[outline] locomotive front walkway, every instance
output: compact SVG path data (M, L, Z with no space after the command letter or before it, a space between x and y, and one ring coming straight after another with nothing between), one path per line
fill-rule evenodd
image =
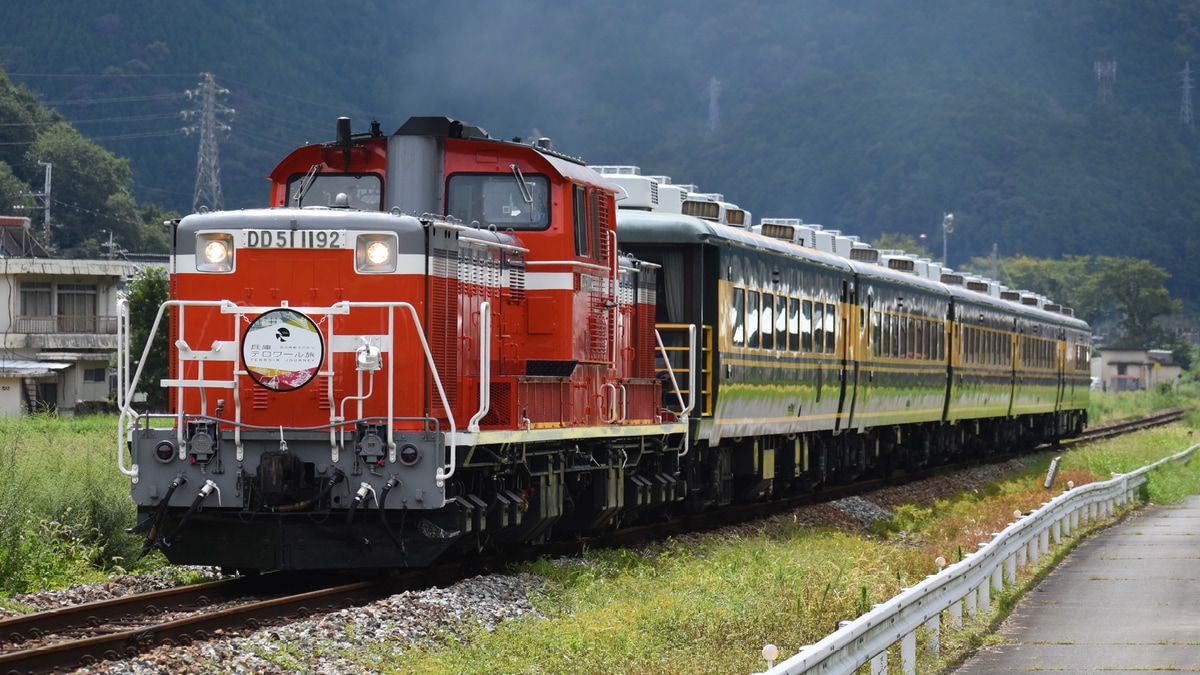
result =
M1080 543L1041 583L1027 594L996 634L1003 643L985 647L952 673L956 675L1041 672L1088 673L1200 672L1200 496L1193 496L1178 506L1154 506Z

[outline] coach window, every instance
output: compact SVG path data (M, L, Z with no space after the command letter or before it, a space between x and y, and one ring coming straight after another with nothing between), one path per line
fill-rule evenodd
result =
M823 353L824 349L824 307L823 303L818 302L814 303L813 318L813 351L817 353Z
M781 350L786 350L788 346L787 342L788 338L787 323L787 298L781 295L776 297L775 325L776 339L776 349Z
M577 256L588 256L589 237L587 216L588 212L585 187L576 184L573 188L573 207L575 252Z
M826 347L825 352L832 354L836 352L836 318L835 305L831 304L825 304L825 333Z
M891 346L894 340L893 333L893 328L890 314L884 313L881 317L881 322L883 335L881 342L881 355L888 358L891 354Z
M762 299L762 306L760 320L761 347L764 349L773 349L775 345L774 323L773 319L774 303L774 296L771 294L763 294Z
M788 299L788 349L793 352L800 352L800 337L801 333L800 326L800 302L798 298L793 297Z
M548 181L544 175L514 173L478 174L458 173L450 176L447 182L447 214L467 223L478 223L484 226L493 225L500 229L529 230L543 230L549 226Z
M891 335L890 338L890 356L896 358L900 356L902 340L901 329L901 319L896 315L891 315L890 320Z
M740 288L734 288L732 294L732 305L730 309L730 318L732 342L732 346L742 346L745 344L744 323L744 291Z
M749 291L747 295L746 318L747 337L746 342L746 346L753 349L759 347L759 335L758 335L760 316L760 294L756 291Z
M915 337L916 341L916 347L914 351L914 357L918 359L925 359L928 351L925 342L925 321L922 319L916 319L915 322L916 333Z
M801 331L801 340L802 352L813 352L813 337L812 333L813 325L813 302L805 299L802 303L802 312L800 329Z
M881 316L880 312L876 311L872 313L873 327L872 325L873 357L881 357L882 337Z

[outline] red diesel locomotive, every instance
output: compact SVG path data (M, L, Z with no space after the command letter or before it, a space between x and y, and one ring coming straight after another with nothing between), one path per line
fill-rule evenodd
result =
M171 379L174 425L166 429L124 407L131 463L122 458L149 547L160 547L170 560L242 569L387 567L428 564L450 547L537 541L555 531L596 531L643 509L679 501L678 458L686 442L686 416L664 412L661 380L655 378L654 288L656 268L619 255L615 242L614 189L581 162L540 147L492 140L480 129L441 118L413 118L394 135L351 136L348 120L339 120L337 142L298 148L272 172L272 209L190 214L175 226L170 302Z

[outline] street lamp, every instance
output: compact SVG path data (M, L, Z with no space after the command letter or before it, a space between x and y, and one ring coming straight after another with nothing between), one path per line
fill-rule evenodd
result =
M945 213L942 223L943 235L943 264L948 266L947 249L948 236L953 232L953 213Z

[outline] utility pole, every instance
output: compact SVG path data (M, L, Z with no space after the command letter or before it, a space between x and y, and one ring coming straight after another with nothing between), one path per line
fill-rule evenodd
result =
M37 164L45 167L44 187L41 193L27 192L21 194L24 196L41 199L44 209L44 219L43 223L44 233L44 245L48 250L52 250L51 223L51 190L52 164L48 162L38 161Z
M1112 96L1112 89L1115 79L1117 71L1117 61L1112 61L1104 62L1098 61L1094 61L1094 69L1098 85L1098 102L1101 104L1107 104L1111 102Z
M1190 130L1194 131L1191 99L1191 90L1192 86L1190 72L1190 62L1185 62L1185 68L1181 75L1182 83L1181 87L1182 91L1180 114L1181 123L1188 127Z
M232 115L235 111L218 103L216 97L228 94L228 90L218 86L212 73L203 73L204 81L199 84L197 89L185 91L188 99L198 99L200 108L183 112L183 118L188 119L199 118L198 123L183 129L185 134L199 133L200 137L197 166L197 175L193 203L193 211L197 211L204 204L215 210L223 208L223 199L221 191L218 152L216 137L217 131L228 131L232 128L219 120L217 115Z
M708 125L710 133L715 133L719 127L719 105L720 83L715 77L711 77L709 85L709 114Z

